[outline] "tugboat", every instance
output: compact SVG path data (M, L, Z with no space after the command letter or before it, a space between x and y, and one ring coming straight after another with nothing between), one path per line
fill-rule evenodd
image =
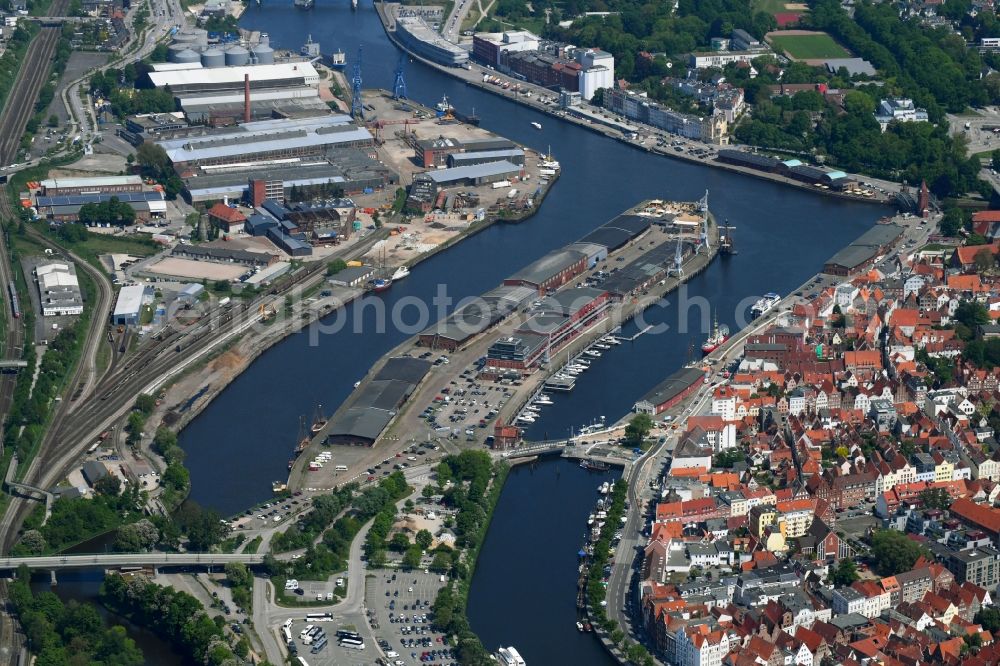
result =
M730 331L727 325L719 325L716 318L713 327L712 335L702 344L701 349L704 354L710 353L718 348L728 340L730 336Z
M344 69L346 65L346 57L342 50L338 49L336 52L330 55L331 68L339 71Z

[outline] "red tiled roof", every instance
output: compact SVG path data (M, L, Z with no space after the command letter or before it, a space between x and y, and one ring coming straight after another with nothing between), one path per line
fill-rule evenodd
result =
M222 203L216 203L208 212L209 215L218 219L231 223L242 222L246 221L246 217L237 210L229 207Z

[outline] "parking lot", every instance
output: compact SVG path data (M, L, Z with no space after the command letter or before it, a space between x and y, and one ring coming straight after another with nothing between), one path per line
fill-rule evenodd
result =
M501 384L490 384L476 379L476 370L471 367L465 369L457 378L448 382L425 408L421 415L440 436L472 442L484 443L486 438L491 432L488 427L496 417L500 409L514 394L512 387Z
M296 492L294 497L284 500L275 500L249 509L242 515L234 517L231 523L232 530L248 530L287 525L290 519L301 511L309 508L311 498L303 497L301 492Z
M426 664L441 666L457 663L457 658L451 648L444 644L442 634L431 629L431 606L438 590L446 584L439 575L430 572L418 571L407 572L379 570L374 572L374 579L369 579L366 594L366 605L373 628L377 625L374 634L388 661L396 666Z

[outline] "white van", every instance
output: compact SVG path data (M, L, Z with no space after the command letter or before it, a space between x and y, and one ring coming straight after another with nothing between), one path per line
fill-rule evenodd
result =
M342 465L336 465L335 470L338 471L347 471L348 467L345 465L340 464Z

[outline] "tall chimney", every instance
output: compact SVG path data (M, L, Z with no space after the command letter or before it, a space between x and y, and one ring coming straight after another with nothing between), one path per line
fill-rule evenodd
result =
M248 124L251 120L250 91L250 80L249 73L246 73L244 83L244 94L245 98L244 103L244 122Z

